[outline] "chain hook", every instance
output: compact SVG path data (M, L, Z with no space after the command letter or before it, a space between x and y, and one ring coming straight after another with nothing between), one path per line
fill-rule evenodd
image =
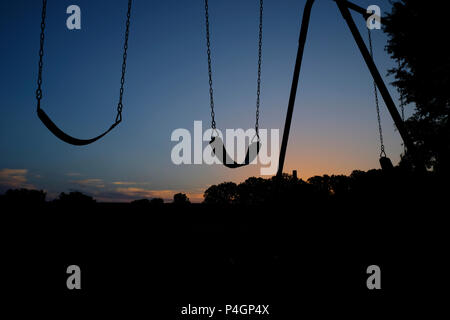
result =
M384 147L384 144L381 148L380 154L380 158L383 157L387 157Z

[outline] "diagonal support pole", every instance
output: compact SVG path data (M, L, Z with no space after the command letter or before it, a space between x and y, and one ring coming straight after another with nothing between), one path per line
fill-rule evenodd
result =
M350 13L349 9L345 6L343 1L339 0L335 0L337 5L352 34L355 41L376 84L391 116L407 148L412 151L413 147L406 130L403 121L391 96L364 42Z

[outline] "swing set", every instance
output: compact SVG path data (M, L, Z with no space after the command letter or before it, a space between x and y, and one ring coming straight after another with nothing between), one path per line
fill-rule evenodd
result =
M370 15L366 10L346 0L334 0L347 24L360 51L373 78L374 91L380 141L380 164L383 170L390 170L393 166L390 159L386 156L381 125L378 95L379 91L407 149L411 151L414 147L410 138L405 128L404 123L373 60L373 52L371 35L369 29L369 37L370 53L367 48L350 13L349 9L361 14L366 20ZM205 19L210 101L212 135L210 144L215 155L222 159L222 165L233 169L248 165L256 158L260 149L259 127L261 79L262 43L263 17L263 0L259 0L259 24L258 47L256 110L255 135L249 146L243 163L238 163L229 156L222 140L217 133L216 126L213 91L212 68L209 11L208 0L205 0ZM38 78L36 94L37 104L37 113L39 118L49 131L62 141L72 145L82 146L90 144L102 138L118 125L122 120L123 99L129 32L132 0L128 0L128 7L126 18L125 37L123 51L122 71L120 82L119 98L116 117L114 123L105 132L91 139L81 139L70 136L58 127L50 118L41 107L42 91L42 81L46 14L47 0L43 0L40 41ZM299 38L299 42L284 128L277 175L282 175L295 101L304 49L306 41L312 7L316 0L307 0L303 14Z
M369 29L369 35L370 53L367 48L361 35L350 13L350 9L362 15L366 21L371 14L367 14L367 10L347 0L333 0L337 5L340 12L343 18L346 22L359 49L372 76L374 85L375 102L376 106L380 139L380 156L379 160L381 168L386 171L392 170L393 166L391 161L386 155L383 141L377 87L397 128L406 148L416 156L414 146L405 127L403 119L400 115L392 98L373 60L373 53L371 35ZM307 36L312 8L315 0L307 0L304 9L301 26L299 39L299 43L293 77L287 111L279 159L279 164L277 174L278 178L282 176L289 135L296 95L303 54ZM420 163L417 161L418 166L420 169ZM400 107L403 108L403 102Z

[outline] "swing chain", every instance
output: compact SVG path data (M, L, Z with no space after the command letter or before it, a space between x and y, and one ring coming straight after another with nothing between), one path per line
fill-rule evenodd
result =
M379 101L378 97L377 86L375 81L373 81L374 91L375 100L377 116L379 134L380 142L380 157L386 157L385 149L382 130L380 112ZM373 51L371 33L370 29L368 27L369 46L370 50L370 54L373 61Z
M40 41L39 60L38 79L37 84L38 86L36 92L36 98L38 102L38 108L40 108L40 101L42 98L42 80L43 60L44 52L45 26L46 10L47 0L43 0L42 14L41 19L41 26Z
M206 32L207 52L208 66L209 88L210 101L211 115L211 128L216 130L215 114L214 105L213 90L212 71L211 52L209 20L209 9L208 0L205 0L205 16ZM259 30L258 55L258 63L257 86L256 111L256 120L255 127L256 135L259 140L259 117L260 113L259 109L260 105L261 78L262 47L262 40L263 18L263 0L260 0Z
M258 62L257 83L257 89L256 110L256 120L255 127L256 135L259 140L259 120L260 110L259 112L260 105L261 73L262 51L262 42L263 20L263 0L260 0L260 5L259 26L259 32L258 53Z
M405 121L404 106L405 108L404 95L403 93L400 89L400 103L401 115L403 122ZM398 62L398 67L399 71L401 70L402 66L402 65L399 59Z
M207 51L208 65L209 87L210 100L211 116L211 127L212 129L216 129L215 115L214 108L213 90L212 71L211 55L210 40L209 18L209 13L208 0L205 0L205 15L206 31Z
M128 0L128 7L127 16L125 37L123 57L122 70L120 91L119 100L117 108L117 114L115 124L117 124L122 121L123 98L125 78L128 43L129 33L130 20L131 14L132 0ZM45 30L46 8L47 4L47 0L43 0L42 7L42 16L41 25L40 42L39 59L38 80L37 82L38 86L36 92L36 98L38 102L38 109L40 109L40 101L42 98L42 76L43 64L44 48Z
M404 94L400 88L400 106L402 121L405 122L405 115L404 110L405 112L405 106L406 104L404 98ZM402 65L399 58L398 60L398 66L399 72L400 72L402 68ZM404 154L406 154L406 146L403 142L403 146Z
M125 34L124 49L123 56L122 71L121 78L120 83L121 81L119 100L117 108L117 114L115 122L117 123L121 122L122 118L122 114L123 104L122 102L124 90L125 76L126 70L127 56L128 42L129 34L130 20L131 14L132 0L128 0L128 9L127 14L126 29Z

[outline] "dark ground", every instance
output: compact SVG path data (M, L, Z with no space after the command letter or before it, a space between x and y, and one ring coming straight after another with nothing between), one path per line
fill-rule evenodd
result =
M380 199L376 195L356 201L329 201L321 203L301 202L288 205L219 208L200 205L177 207L167 204L159 208L140 207L129 204L96 204L87 206L47 203L37 207L18 206L10 207L3 205L1 217L2 267L2 301L17 314L26 313L54 315L60 320L75 314L78 318L124 314L126 319L146 317L152 319L204 319L208 317L186 317L180 315L180 308L185 305L220 306L227 304L270 304L270 316L259 316L254 319L298 319L312 312L316 317L344 315L363 319L376 315L387 317L422 311L431 312L448 300L448 275L450 271L448 260L448 201L444 194L431 193L421 197L417 194L394 194ZM80 265L82 272L82 291L69 291L66 287L66 267L72 264ZM366 268L373 263L381 267L381 290L368 290L366 286ZM218 316L212 319L251 319L247 316Z

